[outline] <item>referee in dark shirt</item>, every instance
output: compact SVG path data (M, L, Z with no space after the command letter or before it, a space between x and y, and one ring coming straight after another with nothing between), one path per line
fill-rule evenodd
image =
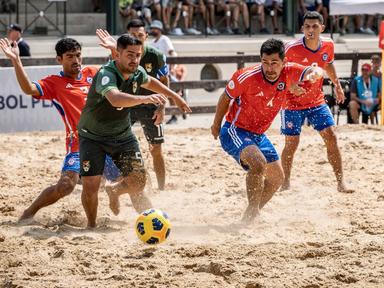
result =
M26 56L31 56L30 49L29 45L23 40L22 35L22 29L20 25L18 24L11 24L8 28L8 34L7 38L11 41L16 41L16 42L18 45L21 57Z

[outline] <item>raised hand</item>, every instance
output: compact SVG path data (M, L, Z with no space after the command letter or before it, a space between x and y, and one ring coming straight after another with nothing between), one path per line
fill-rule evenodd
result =
M19 56L20 54L18 46L16 42L17 41L10 42L7 38L4 38L0 39L0 47L4 53L8 58L12 60L15 60L20 57Z
M96 31L96 35L97 35L101 43L99 43L99 45L107 49L112 50L116 49L117 45L117 41L109 34L107 30L101 29L97 29Z

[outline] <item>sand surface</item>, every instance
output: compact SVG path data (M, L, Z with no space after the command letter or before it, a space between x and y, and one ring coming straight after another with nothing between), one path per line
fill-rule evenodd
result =
M233 223L239 220L247 204L245 193L245 172L220 147L218 141L214 141L207 128L168 129L164 150L167 163L168 182L166 191L158 192L150 157L145 153L145 158L151 179L146 189L156 207L165 210L170 216L173 227L169 240L155 247L142 244L136 237L133 227L136 216L127 194L121 197L121 214L115 217L108 207L108 199L104 190L99 193L98 229L92 231L84 229L85 218L80 199L82 187L78 185L71 195L40 211L30 225L17 225L17 218L44 187L56 183L64 155L64 132L48 132L0 134L0 287L241 287L245 288L268 287L384 287L384 129L376 126L338 126L337 131L343 156L347 183L357 190L351 195L336 192L335 180L321 138L310 129L305 129L295 161L291 189L276 194L253 225L246 227ZM283 137L274 129L268 133L280 152L283 146ZM136 129L140 138L143 152L147 151L147 145L140 131Z

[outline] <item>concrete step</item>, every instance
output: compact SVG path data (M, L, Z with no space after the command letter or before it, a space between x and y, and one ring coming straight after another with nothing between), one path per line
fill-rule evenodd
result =
M97 28L106 28L106 13L68 13L67 16L67 34L76 35L90 35L94 34ZM59 33L53 31L54 27L43 17L39 17L32 25L31 24L25 32L25 36L29 34L34 34L35 30L35 27L47 27L48 31L48 35L55 35ZM19 23L24 27L32 22L37 15L33 14L25 15L23 14L19 16ZM6 14L0 14L0 21L8 25L16 21L15 17L8 18L10 16ZM59 14L57 20L58 26L63 32L64 28L64 18L62 14ZM56 24L56 14L49 13L44 15L52 22ZM0 25L0 32L6 33L6 25Z

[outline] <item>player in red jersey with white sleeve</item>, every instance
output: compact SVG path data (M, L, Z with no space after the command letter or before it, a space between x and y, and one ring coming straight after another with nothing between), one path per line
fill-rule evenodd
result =
M220 138L223 149L237 161L248 172L246 178L246 187L249 204L243 216L243 221L249 223L258 215L259 211L271 198L283 182L284 175L278 155L274 147L264 133L269 127L282 106L288 89L295 83L309 79L316 79L320 77L319 68L307 67L292 63L285 63L284 43L276 39L269 39L262 44L260 53L261 57L261 63L251 67L239 70L232 76L218 102L215 116L211 131L215 139ZM226 121L221 128L221 122L227 112Z
M281 131L285 136L285 146L282 153L282 164L284 171L285 179L282 186L282 190L290 189L290 181L291 171L294 155L300 142L301 127L304 123L305 119L320 133L326 145L328 158L336 176L338 191L349 193L353 192L353 190L346 188L344 181L341 156L333 126L335 125L332 114L328 106L325 102L322 90L323 77L316 82L309 84L305 83L292 89L292 93L288 93L281 113L282 117L281 123L282 123ZM337 77L335 68L333 64L334 58L334 45L332 40L319 36L325 27L323 24L323 17L316 11L306 12L304 19L302 30L305 36L300 39L292 41L286 44L286 61L298 63L304 65L311 65L323 68L335 86L336 97L338 103L344 102L345 97L339 81ZM294 94L296 89L304 89L306 92L298 97Z
M78 135L76 127L87 96L88 90L92 82L93 77L97 72L97 68L93 67L88 67L82 68L81 46L75 39L67 38L58 41L55 47L58 63L62 65L62 72L58 75L50 75L45 78L35 82L30 81L21 62L17 45L13 45L6 39L0 39L0 47L8 58L10 58L15 68L16 76L20 86L24 93L38 99L47 99L52 101L62 118L66 129L66 147L67 153L63 164L61 177L56 184L43 190L30 206L23 213L19 219L22 220L33 217L37 211L44 207L52 204L72 192L79 179L79 174L80 168Z

